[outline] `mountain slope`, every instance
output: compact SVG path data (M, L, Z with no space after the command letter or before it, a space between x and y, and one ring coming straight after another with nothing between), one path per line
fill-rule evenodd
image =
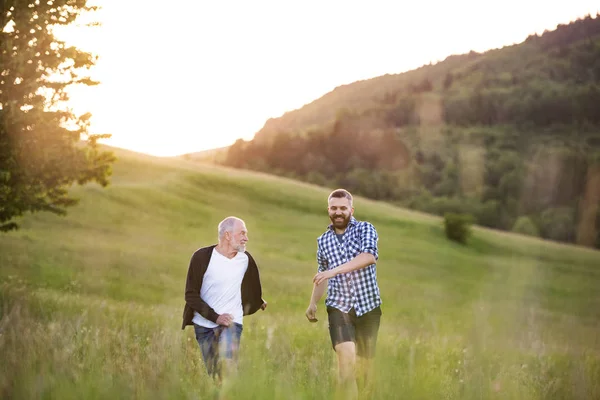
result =
M388 75L340 87L301 109L268 121L251 142L240 140L228 149L224 165L268 172L328 186L343 186L358 194L441 216L448 212L471 214L480 225L503 230L516 231L564 242L573 242L591 247L600 247L600 36L600 18L590 16L538 36L532 36L520 44L478 54L452 56L442 62L397 75Z
M568 24L559 24L555 30L545 32L542 36L532 35L522 43L480 53L474 52L467 54L449 56L444 61L399 74L389 74L341 86L299 109L285 113L282 117L269 119L256 135L257 140L265 140L278 132L299 132L319 127L334 121L339 110L348 109L360 112L375 107L379 107L382 101L390 102L395 94L410 91L417 92L426 88L419 85L430 83L435 91L444 91L450 87L456 87L463 91L479 89L492 86L506 86L506 82L516 86L528 81L535 75L538 80L545 81L597 82L600 78L600 66L596 52L588 54L591 60L585 60L586 54L574 54L579 46L598 46L591 41L600 34L600 23L597 17L590 16ZM557 58L558 63L553 62L553 58ZM591 70L586 70L591 62Z

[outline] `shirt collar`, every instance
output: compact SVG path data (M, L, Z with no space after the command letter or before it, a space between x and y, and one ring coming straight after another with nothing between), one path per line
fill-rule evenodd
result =
M352 215L346 229L346 232L350 226L353 226L357 224L358 222ZM335 233L335 230L333 226L333 222L328 225L328 230L333 231L331 232Z

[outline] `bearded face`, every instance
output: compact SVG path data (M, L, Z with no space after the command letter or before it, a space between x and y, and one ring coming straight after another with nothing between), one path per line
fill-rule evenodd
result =
M353 214L353 210L352 205L349 199L345 198L331 198L328 203L328 209L329 217L335 229L342 232L345 230L349 223L350 219Z
M234 249L239 252L244 252L246 249L246 244L248 240L248 233L245 224L238 221L234 226L233 232L231 232L230 242L230 246Z
M236 251L241 252L245 252L246 248L246 246L245 242L243 243L234 239L233 241L232 239L232 246Z

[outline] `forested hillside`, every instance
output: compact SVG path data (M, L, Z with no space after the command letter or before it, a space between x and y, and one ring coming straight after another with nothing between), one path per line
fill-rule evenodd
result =
M448 57L445 61L400 74L384 76L340 87L300 109L268 121L251 142L240 140L230 147L224 163L230 166L269 172L328 186L343 186L358 194L439 215L452 211L471 214L480 225L600 248L598 207L600 202L600 18L589 16L566 25L559 25L556 30L528 37L523 43L495 50Z

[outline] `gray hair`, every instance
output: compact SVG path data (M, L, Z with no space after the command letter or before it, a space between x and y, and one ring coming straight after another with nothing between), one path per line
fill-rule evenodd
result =
M218 228L218 238L220 239L224 236L225 232L233 232L234 227L236 222L238 221L242 223L244 223L244 221L239 218L233 216L229 216L219 223Z

